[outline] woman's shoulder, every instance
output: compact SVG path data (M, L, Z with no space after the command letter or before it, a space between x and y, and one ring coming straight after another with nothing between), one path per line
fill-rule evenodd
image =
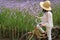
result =
M52 15L52 12L48 11L47 13L50 15Z
M49 11L44 14L47 16L52 16L52 12Z
M53 13L50 11L46 12L49 13Z

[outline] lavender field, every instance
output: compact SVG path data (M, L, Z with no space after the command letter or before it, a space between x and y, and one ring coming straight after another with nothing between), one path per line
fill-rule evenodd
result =
M28 12L29 10L29 13L36 15L37 12L38 14L41 10L40 5L39 7L39 3L40 1L44 1L45 0L0 0L0 7L4 7L12 9L13 7L13 9L16 8L20 10L21 11L23 11L25 8ZM59 5L60 7L60 0L50 0L53 8L55 5Z

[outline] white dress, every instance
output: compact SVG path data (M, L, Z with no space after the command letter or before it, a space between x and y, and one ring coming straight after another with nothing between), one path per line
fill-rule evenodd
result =
M48 40L52 40L51 33L51 32L53 25L53 19L52 14L49 10L48 12L45 12L41 18L41 20L42 22L38 24L37 23L37 27L43 34L45 32L39 24L45 24L47 34L48 38Z
M53 27L53 19L52 14L49 10L48 12L45 12L42 17L41 19L42 23L41 21L42 24L46 24L47 27Z

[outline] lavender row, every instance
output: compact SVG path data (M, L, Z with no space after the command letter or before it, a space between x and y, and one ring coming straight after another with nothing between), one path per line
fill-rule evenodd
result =
M39 2L44 0L36 0L38 1L34 0L22 0L18 1L14 0L0 0L0 7L13 8L17 8L21 11L26 9L26 11L30 11L28 12L35 14L40 12L41 10L40 5L39 7ZM60 2L60 0L56 1L58 0L50 0L53 7L55 4L59 4Z

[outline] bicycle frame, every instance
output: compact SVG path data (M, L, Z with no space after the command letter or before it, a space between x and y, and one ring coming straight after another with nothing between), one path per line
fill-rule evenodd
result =
M32 39L34 35L36 35L38 39L39 37L41 39L42 38L46 38L46 36L44 35L35 27L33 31L32 32L32 36L28 39L31 40Z

